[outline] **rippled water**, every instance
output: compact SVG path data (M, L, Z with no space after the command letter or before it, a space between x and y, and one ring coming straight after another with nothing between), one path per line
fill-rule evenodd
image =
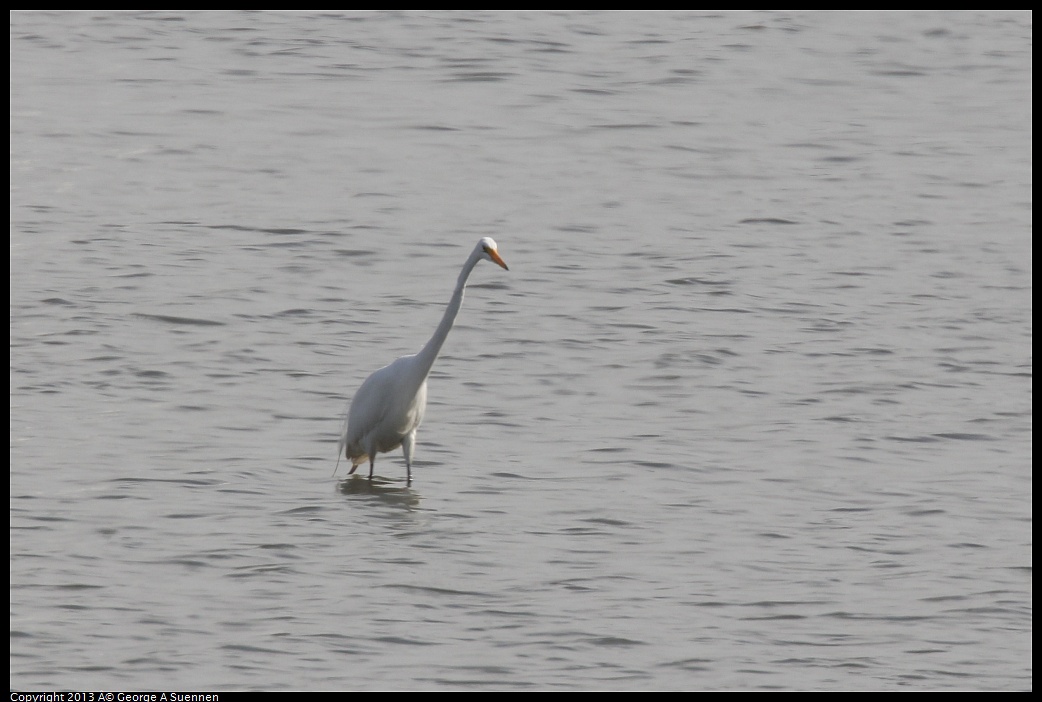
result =
M159 689L1030 689L1032 685L1032 14L1018 13L15 13L11 15L10 688ZM400 455L380 457L376 480L332 478L340 422L352 393L370 371L423 345L437 323L467 252L483 235L495 236L511 272L480 264L433 377L410 487Z

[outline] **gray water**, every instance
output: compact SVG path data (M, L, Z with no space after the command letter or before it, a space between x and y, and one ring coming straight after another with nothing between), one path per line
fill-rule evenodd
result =
M10 685L12 689L825 690L1023 690L1032 688L1032 13L14 13L11 18L10 436ZM379 457L374 482L333 470L341 422L353 392L371 371L422 346L437 325L463 260L479 237L494 236L511 271L477 266L458 321L434 369L410 487L400 453Z

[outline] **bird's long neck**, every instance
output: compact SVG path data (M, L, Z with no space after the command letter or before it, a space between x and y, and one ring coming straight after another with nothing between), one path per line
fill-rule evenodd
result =
M440 323L431 338L419 353L415 357L417 361L416 367L418 372L422 373L422 379L426 378L438 355L454 323L456 317L461 307L467 281L472 270L481 259L481 250L475 250L464 265L461 271L454 291Z

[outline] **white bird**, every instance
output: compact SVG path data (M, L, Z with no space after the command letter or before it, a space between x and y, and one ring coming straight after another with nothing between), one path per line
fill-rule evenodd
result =
M504 269L509 270L498 252L496 241L486 236L479 241L463 266L450 302L434 334L418 354L402 357L374 372L364 381L353 398L339 442L337 468L341 454L352 461L351 475L363 461L369 460L369 478L372 479L376 454L390 452L402 446L407 468L407 483L411 483L411 466L417 430L424 416L427 398L427 378L460 309L469 275L480 260L493 261Z

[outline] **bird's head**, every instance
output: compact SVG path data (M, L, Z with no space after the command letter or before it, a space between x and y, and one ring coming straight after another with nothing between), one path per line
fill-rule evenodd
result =
M478 247L482 252L482 258L493 262L497 264L505 270L509 270L508 266L500 256L498 252L498 248L496 243L491 237L484 237L478 242Z

